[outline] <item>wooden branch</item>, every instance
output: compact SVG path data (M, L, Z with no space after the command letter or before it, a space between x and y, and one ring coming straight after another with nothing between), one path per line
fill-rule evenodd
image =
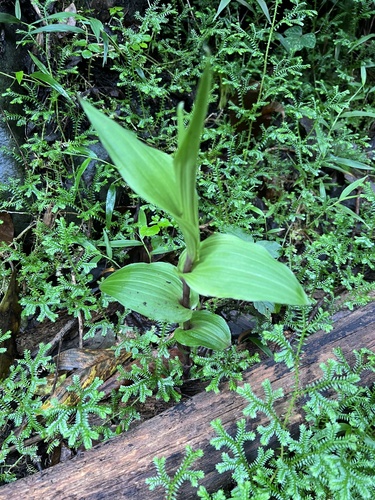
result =
M69 461L0 488L0 499L20 498L31 500L67 499L72 500L84 499L91 500L124 498L133 500L138 499L159 500L163 498L162 490L149 491L145 483L146 478L156 474L152 460L154 456L167 456L168 474L173 474L180 465L187 443L195 449L202 448L206 455L196 463L196 468L203 469L206 475L202 482L209 490L214 491L228 483L231 474L218 474L214 466L221 458L221 451L217 451L208 443L215 435L209 423L219 417L227 431L233 434L236 430L236 421L242 417L242 411L246 404L243 398L232 392L224 385L221 394L202 393L147 421L125 434L99 445L93 449L83 453ZM353 312L340 313L335 317L334 330L329 333L317 333L307 340L302 361L300 375L302 385L313 382L321 376L319 364L332 357L332 349L339 346L349 358L352 351L364 347L375 350L375 303L370 303L365 307ZM282 365L269 360L254 367L244 375L244 381L250 383L255 392L262 396L261 384L264 379L269 378L274 388L282 387L286 397L278 403L277 411L281 414L285 413L287 402L293 388L293 375ZM197 498L196 491L187 484L179 498L186 500ZM368 386L374 382L374 374L369 372L364 375L361 383ZM302 417L298 409L292 418L293 427L297 426ZM254 427L267 420L260 418L255 422L249 420L249 427ZM256 444L249 443L248 454L253 455Z

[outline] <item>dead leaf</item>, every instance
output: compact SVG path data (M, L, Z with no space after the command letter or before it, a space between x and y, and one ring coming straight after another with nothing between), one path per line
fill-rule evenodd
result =
M43 222L46 226L50 228L53 226L56 216L56 215L53 211L54 204L50 204L46 209L43 215Z
M252 130L253 135L256 136L260 134L262 125L267 129L270 125L276 114L280 114L283 120L285 117L285 113L282 104L276 101L273 101L260 109L260 114L253 123ZM257 103L259 95L259 82L253 82L255 88L250 90L244 95L240 101L237 95L234 95L230 100L238 106L242 105L245 110L252 110L255 104ZM231 123L239 133L241 132L249 130L250 125L249 121L241 120L238 119L234 110L229 110L229 118Z
M74 372L56 389L42 406L42 411L52 407L52 400L57 399L59 404L63 404L69 406L73 406L77 403L79 398L77 394L67 391L67 387L73 384L73 375L78 376L82 388L88 387L94 380L97 377L104 381L111 377L117 371L117 366L125 363L131 359L131 353L123 351L117 358L114 351L109 349L98 349L96 354L93 350L77 349L71 349L60 354L59 368L64 367L77 365L82 367Z
M76 8L74 3L71 3L68 7L64 9L64 12L76 14L77 12ZM76 21L75 17L71 16L73 17L69 17L65 22L67 25L74 26L76 25Z
M76 18L74 16L59 20L60 24L65 24L69 26L76 26ZM75 14L77 13L77 11L74 3L71 3L68 7L64 9L64 12ZM61 32L63 33L58 33L58 38L63 38L69 33L65 32Z
M55 359L57 365L59 370L66 370L70 371L76 369L81 369L90 367L103 361L106 361L111 364L115 356L113 350L107 349L86 349L72 348L60 353Z

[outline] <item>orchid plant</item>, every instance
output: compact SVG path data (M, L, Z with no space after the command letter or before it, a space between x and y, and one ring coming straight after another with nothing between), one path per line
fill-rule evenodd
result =
M231 234L214 234L202 241L200 237L196 184L197 162L204 123L207 112L212 78L212 73L208 62L201 78L189 124L185 129L183 117L183 102L177 107L178 147L174 156L151 147L142 142L131 132L122 127L86 101L81 101L82 106L121 175L130 188L145 200L163 210L176 221L184 237L185 247L176 266L166 262L136 263L130 264L116 271L101 283L101 290L118 301L126 307L154 320L180 324L174 331L174 340L186 346L203 346L217 350L224 349L230 345L231 337L229 327L222 317L209 311L198 309L199 295L221 298L228 298L246 301L266 301L280 304L307 305L309 301L301 286L289 268L273 258L264 246L244 240Z

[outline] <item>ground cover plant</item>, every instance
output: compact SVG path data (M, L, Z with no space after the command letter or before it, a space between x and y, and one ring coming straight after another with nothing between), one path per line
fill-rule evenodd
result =
M296 368L305 337L329 325L339 295L346 297L341 308L364 304L372 298L375 256L373 247L375 194L373 189L374 85L373 1L293 1L211 2L199 0L190 3L154 3L129 21L121 4L109 8L103 18L83 4L64 12L52 2L16 2L16 10L0 16L0 21L18 32L19 47L29 51L29 66L9 75L5 120L26 129L25 144L7 152L24 166L24 177L1 186L1 211L22 218L14 239L3 237L1 274L5 293L12 268L16 267L24 329L32 322L55 322L64 314L77 319L82 344L99 332L104 336L114 331L119 339L114 354L137 361L119 372L128 382L104 401L99 382L107 376L96 362L67 378L55 392L47 374L56 372L48 347L42 344L36 356L27 350L9 373L3 373L1 407L2 448L0 453L2 481L11 481L25 473L20 464L37 468L65 439L73 450L125 430L140 415L135 403L154 395L167 401L181 398L178 388L189 376L208 380L210 389L219 390L219 382L227 378L235 389L243 371L255 361L252 348L258 344L265 353L289 352L283 326L296 333L301 342L290 359ZM177 341L193 346L189 355L190 375L186 375L186 352L175 350L177 324L191 320L190 301L181 306L190 317L154 317L157 322L129 323L137 304L122 299L123 308L112 302L103 277L116 269L155 265L176 269L185 251L206 243L217 232L252 248L265 245L273 263L294 274L311 303L299 309L279 305L291 302L274 297L253 297L220 294L198 288L194 314L205 312L221 324L220 347L227 347L230 333L225 320L244 315L251 318L251 338L241 337L250 350L239 350L235 338L229 348L204 354L194 344L205 345L217 327L190 343L182 327ZM79 102L92 102L97 109L136 135L164 159L194 156L194 176L190 174L187 214L194 219L192 233L170 206L134 186L125 174L122 178L99 144L95 129L91 129ZM258 461L257 491L247 474L244 459L235 479L246 489L232 493L235 499L251 494L287 498L310 494L307 481L285 479L285 491L279 490L283 468L297 448L294 438L279 432L284 454L273 461L269 472L261 468L271 456ZM208 115L202 106L199 127L193 149L181 152L186 125L196 122L196 88L205 68L205 49L211 48L212 88L208 96ZM371 425L352 425L341 445L349 452L354 432L366 437L366 444L357 452L364 469L370 468L373 434ZM361 370L338 395L338 402L353 391L353 409L365 405L373 416L371 393L354 388ZM330 442L336 451L344 429L341 419L347 409L332 402ZM318 441L324 431L314 415L301 430ZM357 483L348 483L348 498L365 498ZM321 492L333 494L335 485L323 485ZM366 477L349 461L354 477ZM176 121L176 109L182 100L185 106ZM327 385L333 383L336 368L329 372ZM306 473L295 453L295 466ZM112 370L120 363L113 353ZM137 311L152 318L147 308ZM13 329L1 324L2 334ZM241 427L241 439L250 438ZM181 273L176 282L180 295ZM316 462L310 470L320 471ZM273 419L275 433L279 420Z
M191 310L199 299L193 298L193 292L205 295L251 301L270 301L304 306L309 303L302 289L288 269L275 261L263 246L257 246L233 235L216 233L200 243L197 195L195 186L196 170L196 157L199 150L200 138L207 109L211 80L211 69L207 64L201 80L189 126L185 130L180 106L179 113L179 145L174 158L147 147L133 136L90 106L82 101L82 105L122 175L129 185L144 198L163 208L178 222L186 242L186 248L182 254L177 268L167 263L132 264L113 274L101 286L101 290L117 299L122 304L153 319L172 322L181 321L181 326L174 331L173 339L191 348L201 346L218 350L224 349L230 345L230 330L221 317L208 311Z
M245 417L237 422L237 431L235 435L228 434L219 418L211 423L216 435L210 442L218 450L224 449L221 462L215 466L219 474L231 470L234 483L230 493L219 490L211 495L202 485L197 492L197 497L206 499L295 498L371 498L375 485L373 470L374 449L373 432L373 420L366 418L374 412L372 389L357 386L364 370L374 371L374 359L372 350L363 349L355 352L355 364L351 367L339 349L335 353L337 357L321 365L323 376L313 384L299 388L298 375L294 378L296 383L286 415L280 416L274 405L283 395L282 388L274 390L268 380L263 382L264 399L257 396L249 383L237 388L237 392L246 400L247 405L243 411ZM199 468L199 459L203 454L202 450L194 450L188 446L182 464L172 478L165 471L165 459L158 456L154 460L158 474L146 480L152 489L163 487L168 499L178 498L178 492L184 481L189 481L196 489L204 474ZM305 421L299 428L299 434L296 438L290 432L290 418L297 398L305 398L304 410L306 414ZM298 362L296 352L289 345L279 363L286 363L289 367ZM249 460L245 452L245 443L256 439L260 440L254 459ZM268 418L267 425L258 425L255 432L250 429L248 418L253 419L259 414L265 414ZM285 346L285 339L280 338L282 345Z

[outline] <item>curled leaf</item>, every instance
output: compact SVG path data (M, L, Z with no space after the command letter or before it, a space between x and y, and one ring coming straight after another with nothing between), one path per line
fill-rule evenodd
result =
M230 346L231 342L231 334L228 325L222 317L206 310L194 311L190 321L190 329L177 328L174 333L174 339L181 344L186 346L193 347L203 346L204 347L215 350L223 350Z

